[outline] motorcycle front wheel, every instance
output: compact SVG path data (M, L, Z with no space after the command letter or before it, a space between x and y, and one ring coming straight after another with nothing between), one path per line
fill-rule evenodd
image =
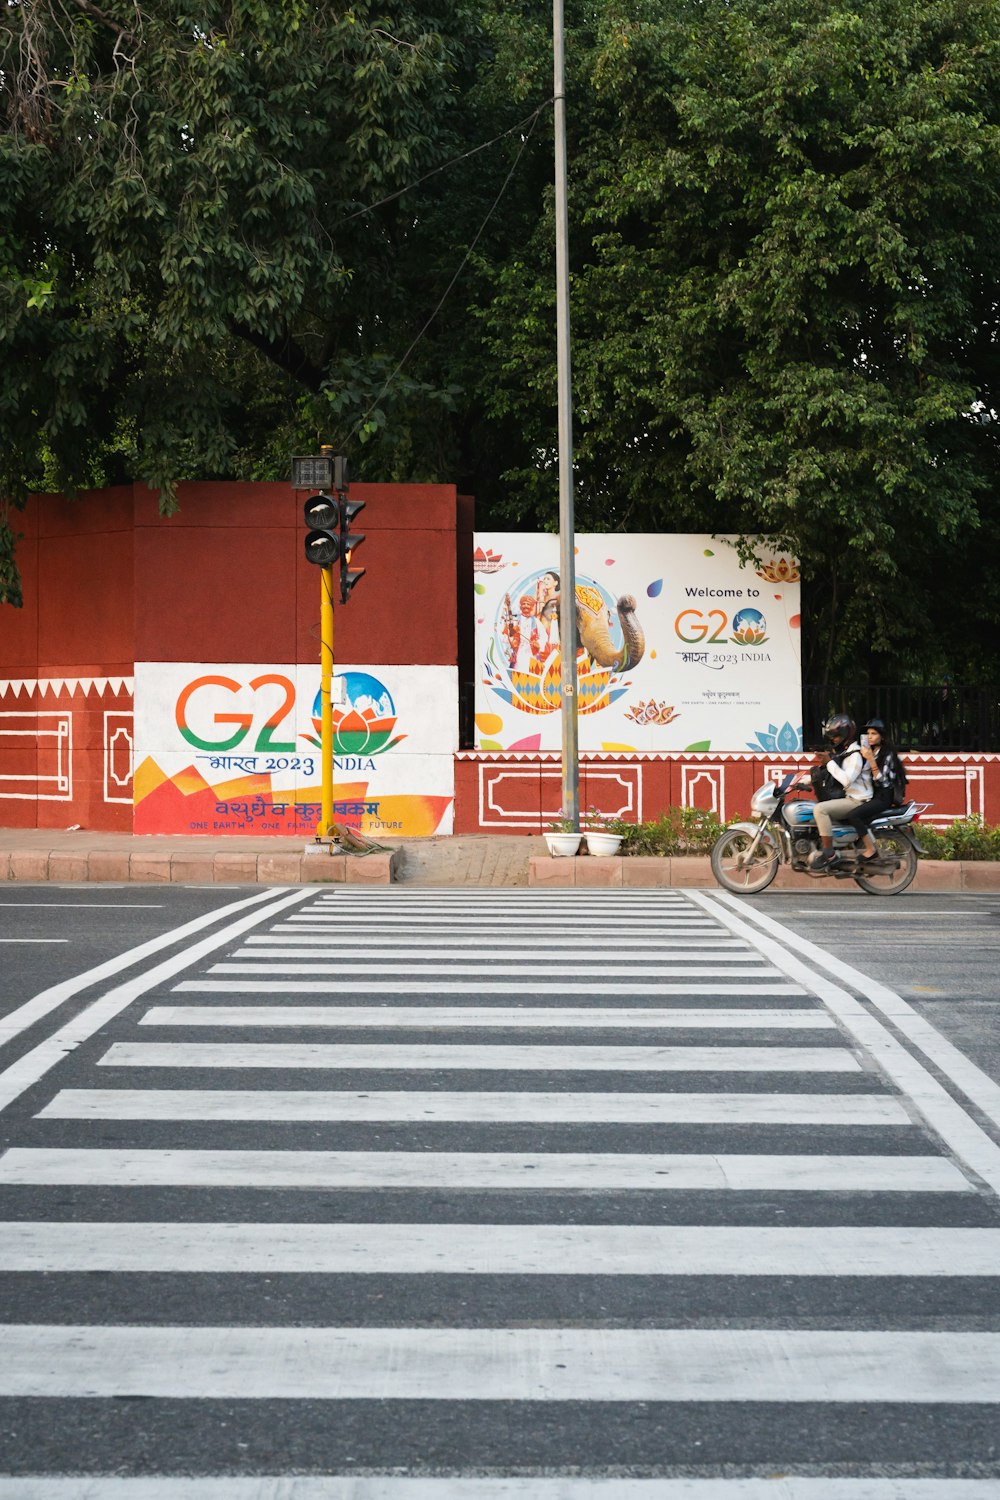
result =
M764 890L774 880L780 863L778 848L766 834L761 838L750 862L746 862L746 856L757 836L743 829L730 829L718 838L711 851L711 866L713 875L721 886L735 894L751 894Z
M884 874L855 875L857 885L869 894L882 895L896 895L907 889L914 879L917 871L918 857L913 845L903 835L891 833L879 833L875 838L877 852L880 859L899 861L898 865L887 868Z

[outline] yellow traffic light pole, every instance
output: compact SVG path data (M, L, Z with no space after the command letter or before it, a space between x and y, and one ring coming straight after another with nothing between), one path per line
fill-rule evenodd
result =
M321 817L316 836L317 840L331 836L333 824L334 747L332 705L331 697L334 655L333 567L328 566L321 569L321 770L322 778L321 801Z
M292 478L295 488L317 485L319 490L304 503L304 518L310 529L305 539L306 559L321 566L320 653L321 677L321 810L315 836L317 842L333 839L334 743L332 686L334 661L334 629L333 564L339 560L341 575L341 600L345 604L352 588L366 570L351 572L348 567L352 549L366 540L362 534L350 534L350 522L364 507L364 501L348 502L349 466L346 457L334 455L330 445L322 445L320 456L300 456L292 458Z

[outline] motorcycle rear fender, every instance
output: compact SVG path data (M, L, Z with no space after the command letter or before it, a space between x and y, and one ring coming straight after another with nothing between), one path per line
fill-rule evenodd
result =
M872 822L870 831L876 834L880 832L890 833L900 836L908 841L919 855L923 855L927 852L921 845L915 834L910 826L897 824L890 822L884 823L877 819Z

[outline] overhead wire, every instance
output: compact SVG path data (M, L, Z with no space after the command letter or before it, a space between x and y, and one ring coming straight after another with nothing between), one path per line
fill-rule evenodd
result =
M492 138L448 160L419 177L412 182L370 205L365 206L339 220L341 224L349 223L394 201L431 178L476 155L526 127L533 129L538 117L555 102L554 96L541 103L527 116Z
M519 150L503 182L451 279L434 309L382 386L378 394L352 429L350 436L355 437L363 428L419 343L424 337L447 300L514 176L540 116L554 101L550 98L532 112L526 119L502 134L435 170L439 171L473 155L527 125ZM435 173L428 173L420 182Z

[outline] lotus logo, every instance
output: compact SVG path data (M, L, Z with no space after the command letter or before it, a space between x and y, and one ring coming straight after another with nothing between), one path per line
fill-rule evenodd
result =
M384 684L370 674L359 672L345 672L338 677L344 684L346 704L333 707L334 755L372 756L385 752L400 742L406 735L393 736L396 720L396 710L391 696ZM321 696L318 692L314 702L312 714L314 727L320 736L322 731L322 713Z
M766 581L776 584L783 584L797 582L801 579L797 561L793 558L788 558L780 556L764 564L761 568L757 569L757 576Z
M733 641L741 645L756 646L766 641L766 620L760 611L750 608L739 611L733 618Z

